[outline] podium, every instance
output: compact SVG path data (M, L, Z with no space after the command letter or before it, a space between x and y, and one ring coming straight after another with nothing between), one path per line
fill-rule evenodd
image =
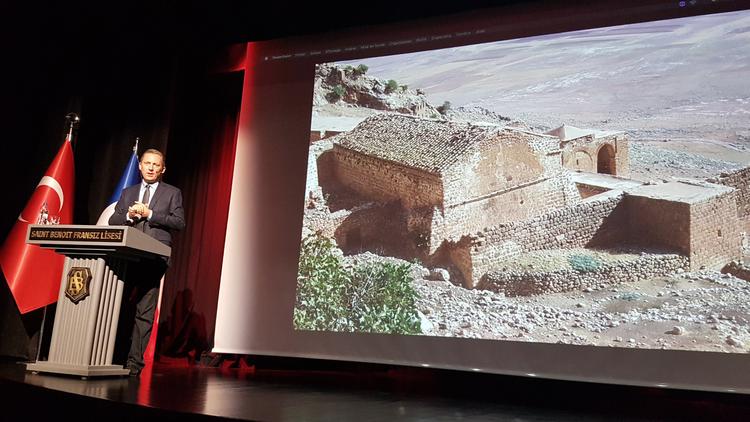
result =
M126 226L53 225L29 225L26 242L48 249L52 249L66 256L62 275L48 359L26 365L29 371L75 375L84 377L97 376L127 375L129 371L122 366L112 364L115 342L124 286L127 279L128 267L142 260L169 257L172 249L135 228Z

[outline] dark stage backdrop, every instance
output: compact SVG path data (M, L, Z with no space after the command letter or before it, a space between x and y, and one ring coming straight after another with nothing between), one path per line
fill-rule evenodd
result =
M201 351L207 351L213 342L213 336L232 178L238 113L241 99L243 78L242 72L212 75L182 92L175 123L167 165L169 180L182 188L185 200L187 229L175 237L171 267L168 271L162 293L161 324L159 329L160 351L171 356L184 356L191 353L198 357Z
M33 13L34 18L14 31L12 44L4 50L2 115L4 126L1 156L0 180L13 181L4 185L4 206L0 208L0 238L5 238L64 139L66 113L75 112L81 116L81 125L74 143L75 178L74 223L94 224L122 173L136 135L144 139L142 146L167 147L179 53L171 40L149 32L126 31L117 25L98 20L72 22L51 11ZM39 311L20 316L5 281L1 279L0 287L0 356L28 357L29 338L38 328L42 316Z
M65 132L65 115L69 112L79 113L81 121L74 146L75 173L74 224L94 224L122 174L136 137L141 137L139 152L153 146L166 153L168 170L164 180L183 189L188 221L188 230L177 239L174 249L175 257L163 296L162 319L169 319L172 326L182 318L170 316L175 299L189 290L194 293L194 310L213 328L228 201L237 111L242 88L241 73L217 73L212 57L222 56L220 49L210 51L181 48L172 41L151 33L131 33L97 37L73 34L69 40L30 38L26 46L9 51L8 77L4 79L9 94L1 103L5 121L0 180L11 180L4 192L4 206L0 208L0 237L4 239L63 141ZM19 315L4 278L0 274L0 357L34 358L37 332L42 318L41 310ZM210 341L211 334L204 331L203 340Z

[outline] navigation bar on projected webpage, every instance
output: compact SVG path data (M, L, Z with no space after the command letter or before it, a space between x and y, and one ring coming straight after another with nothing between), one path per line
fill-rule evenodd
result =
M263 61L275 61L316 58L326 56L326 60L331 60L329 56L342 55L346 56L360 52L371 53L378 50L383 51L398 50L407 48L413 51L420 51L425 49L458 46L468 42L487 42L519 37L514 32L520 30L542 34L554 29L574 25L578 25L582 22L594 20L601 14L597 10L571 14L559 14L551 13L543 19L525 22L522 28L518 26L515 20L511 22L501 21L487 25L474 26L471 30L464 30L422 35L404 38L363 42L353 45L296 51L281 51L277 54L264 55ZM651 4L631 5L627 7L630 16L637 16L641 14L652 15L661 11L668 11L677 9L688 10L695 9L695 13L714 13L726 9L719 6L735 3L737 0L693 0L679 1L655 2ZM562 31L581 29L570 27ZM390 38L392 32L381 37ZM430 46L431 43L436 44L440 42L441 46ZM699 7L705 9L698 12Z

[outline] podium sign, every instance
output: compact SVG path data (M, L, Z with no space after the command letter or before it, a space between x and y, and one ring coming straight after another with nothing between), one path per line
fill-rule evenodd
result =
M171 248L132 227L119 226L59 225L30 225L27 234L27 243L54 250L66 256L60 286L48 360L27 364L27 370L84 376L127 375L129 371L120 365L113 365L112 361L124 286L127 279L127 268L141 260L170 256Z

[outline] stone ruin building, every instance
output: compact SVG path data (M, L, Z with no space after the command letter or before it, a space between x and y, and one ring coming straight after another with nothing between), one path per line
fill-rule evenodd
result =
M615 175L627 177L629 173L628 139L621 132L586 130L567 125L564 125L545 133L559 138L562 154L562 165L568 169L585 172Z
M517 129L494 126L481 126L427 119L403 115L379 114L367 119L351 131L336 137L323 184L346 190L364 199L382 204L393 204L397 215L390 215L388 219L401 221L402 225L395 233L406 233L417 241L416 249L421 248L425 256L432 255L447 240L458 240L461 236L501 223L528 219L554 209L572 205L581 199L569 174L561 165L559 143L556 137L536 134ZM354 225L338 237L341 246L347 247L352 237L367 242L364 237L385 237L381 226L369 236L367 228Z
M447 267L464 286L506 290L510 289L497 274L498 263L532 251L552 249L603 248L630 245L643 248L660 248L681 257L647 265L642 277L660 275L678 269L718 268L742 255L742 236L747 229L750 210L748 198L750 171L710 182L680 181L651 185L625 178L628 173L628 140L622 133L590 131L564 126L542 135L514 127L462 123L385 113L367 118L350 131L333 136L327 149L311 149L308 173L308 195L317 190L333 198L327 231L346 253L371 252L409 259L416 258L428 265ZM549 286L546 292L582 286ZM614 268L631 276L628 268ZM527 285L518 291L530 291Z

